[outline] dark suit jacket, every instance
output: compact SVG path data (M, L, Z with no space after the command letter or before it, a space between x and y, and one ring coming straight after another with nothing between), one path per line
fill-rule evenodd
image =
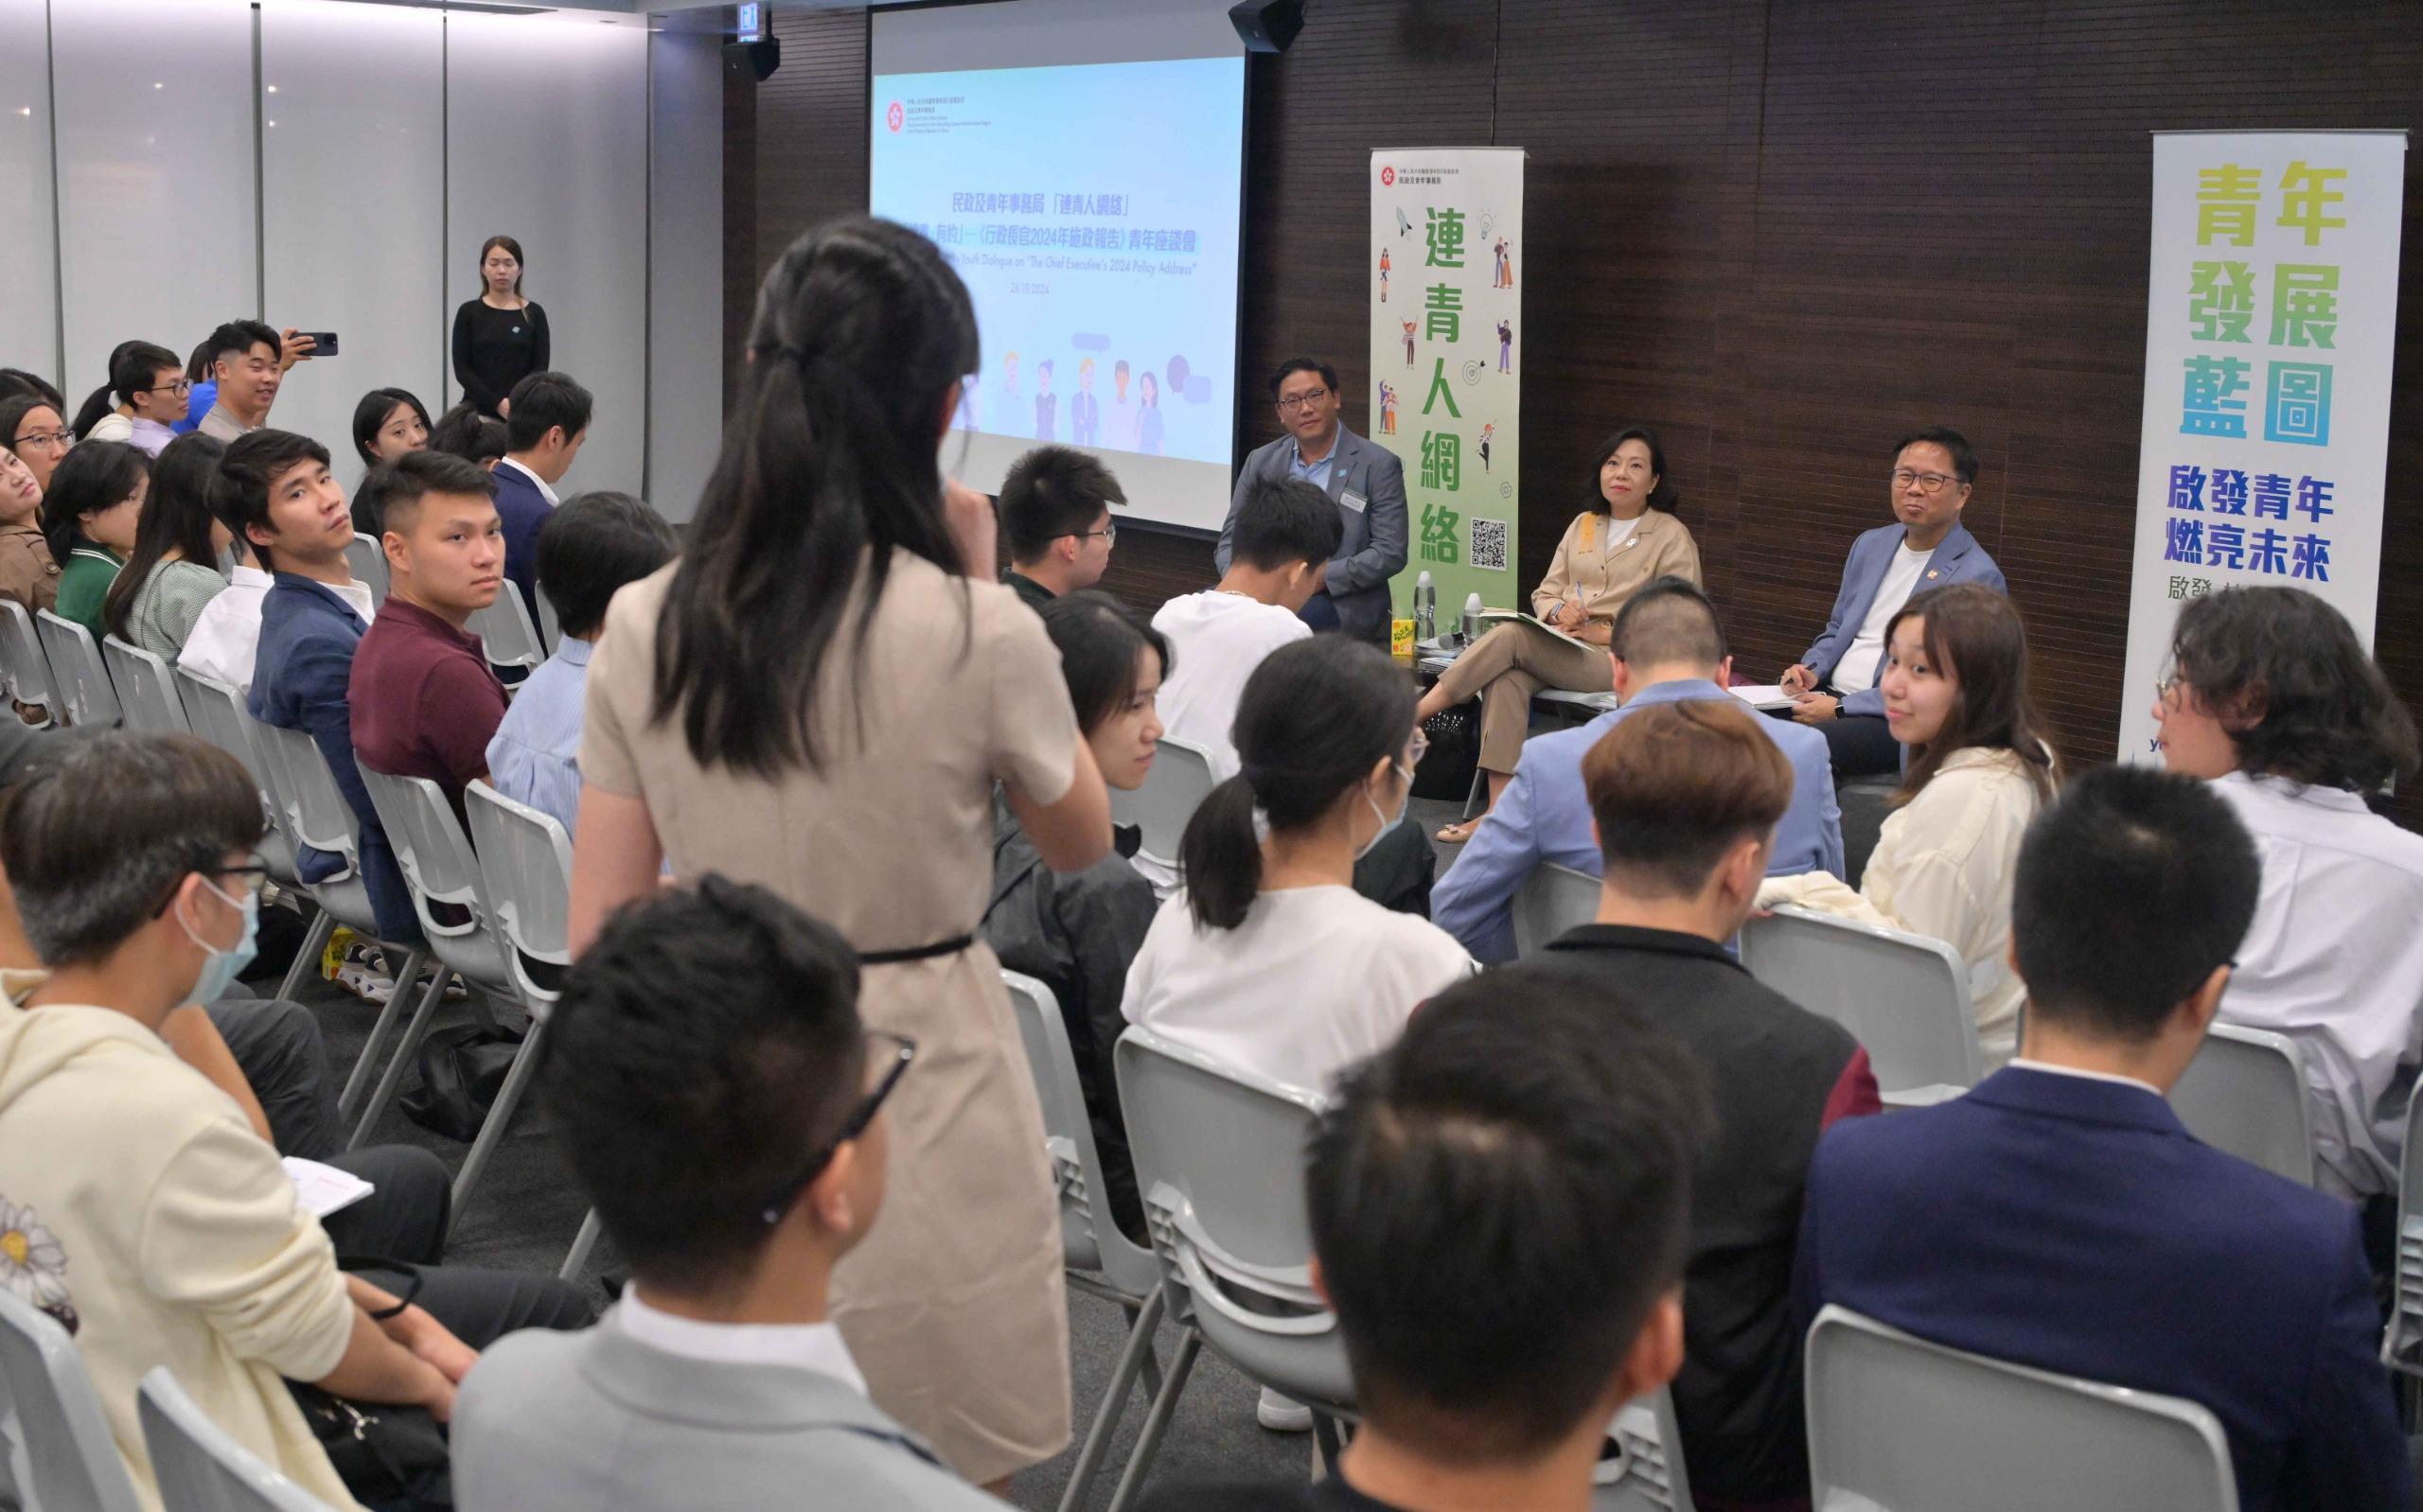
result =
M1340 425L1326 492L1338 503L1345 529L1337 554L1327 566L1326 587L1345 633L1363 639L1385 639L1390 615L1389 580L1407 564L1408 514L1402 465L1394 454ZM1230 563L1230 538L1238 510L1257 482L1286 479L1295 455L1293 437L1283 436L1250 452L1235 483L1230 508L1215 550L1215 569L1225 575ZM1345 498L1350 491L1364 502L1361 508L1352 507Z
M504 574L522 594L534 625L541 623L538 596L535 555L539 532L554 508L531 478L515 466L500 462L491 474L496 485L494 501L504 531L506 554Z
M1570 930L1515 971L1563 976L1633 1003L1695 1052L1709 1076L1721 1130L1694 1186L1685 1287L1685 1362L1671 1387L1694 1495L1711 1503L1761 1503L1806 1497L1809 1486L1799 1345L1791 1287L1806 1175L1822 1131L1840 1117L1882 1112L1866 1052L1843 1027L1808 1011L1752 977L1720 943L1673 931L1593 923Z
M1897 522L1865 532L1855 540L1847 560L1840 589L1827 627L1799 659L1825 682L1830 682L1835 668L1862 629L1894 554L1906 536L1906 527ZM2001 571L1975 537L1955 522L1929 561L1912 594L1956 582L1980 582L1999 592L2008 591ZM1837 690L1846 694L1840 712L1848 714L1883 715L1882 691L1872 680L1868 688Z
M2197 1401L2216 1414L2226 1433L2244 1512L2288 1507L2345 1512L2408 1507L2410 1468L2386 1375L2377 1357L2381 1329L2354 1207L2198 1142L2149 1089L2012 1066L1949 1104L1845 1124L1824 1138L1813 1167L1795 1291L1804 1324L1823 1303L1838 1303L1923 1338L1985 1356Z

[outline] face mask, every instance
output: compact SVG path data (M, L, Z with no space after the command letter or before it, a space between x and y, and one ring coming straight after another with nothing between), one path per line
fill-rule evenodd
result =
M206 1006L225 993L239 973L255 959L257 950L258 897L248 891L240 904L205 880L204 887L230 905L239 907L244 919L243 934L236 945L225 950L211 945L195 934L191 926L180 919L180 925L193 941L206 952L209 958L186 1001Z
M1414 774L1399 763L1391 762L1391 769L1404 776L1407 790L1406 798L1393 817L1384 814L1367 788L1364 796L1368 805L1381 821L1379 830L1355 853L1354 859L1359 862L1388 835L1403 823L1410 799L1410 788Z

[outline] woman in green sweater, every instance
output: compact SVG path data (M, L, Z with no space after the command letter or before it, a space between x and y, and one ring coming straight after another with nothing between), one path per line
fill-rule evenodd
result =
M86 627L97 643L107 633L102 611L107 592L134 542L139 516L149 483L150 458L127 443L97 441L75 446L56 468L43 501L41 525L62 571L54 613Z

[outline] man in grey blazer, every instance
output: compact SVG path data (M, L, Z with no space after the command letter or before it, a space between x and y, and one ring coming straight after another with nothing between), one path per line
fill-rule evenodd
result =
M452 1424L453 1487L463 1512L712 1512L766 1507L1000 1512L1001 1503L956 1478L923 1443L875 1407L825 1305L831 1270L873 1224L883 1197L886 1131L878 1110L914 1060L914 1042L865 1029L856 1009L859 967L845 941L767 889L709 875L693 890L665 890L619 917L569 974L552 1027L545 1095L576 1174L634 1275L619 1306L579 1333L518 1332L489 1348L461 1385Z
M1265 480L1302 479L1324 490L1338 506L1344 530L1338 554L1328 564L1324 588L1300 613L1317 629L1335 629L1386 646L1391 615L1388 582L1408 561L1408 516L1402 465L1393 453L1353 433L1341 423L1342 396L1335 368L1310 357L1294 357L1282 363L1269 384L1286 435L1249 453L1236 481L1230 508L1215 552L1215 570L1225 575L1230 560L1230 536L1237 514L1254 484Z

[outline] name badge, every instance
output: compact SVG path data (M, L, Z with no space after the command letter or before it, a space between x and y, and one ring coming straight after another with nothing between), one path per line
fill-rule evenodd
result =
M1368 501L1364 496L1351 489L1343 490L1339 502L1347 509L1360 515L1366 511Z

